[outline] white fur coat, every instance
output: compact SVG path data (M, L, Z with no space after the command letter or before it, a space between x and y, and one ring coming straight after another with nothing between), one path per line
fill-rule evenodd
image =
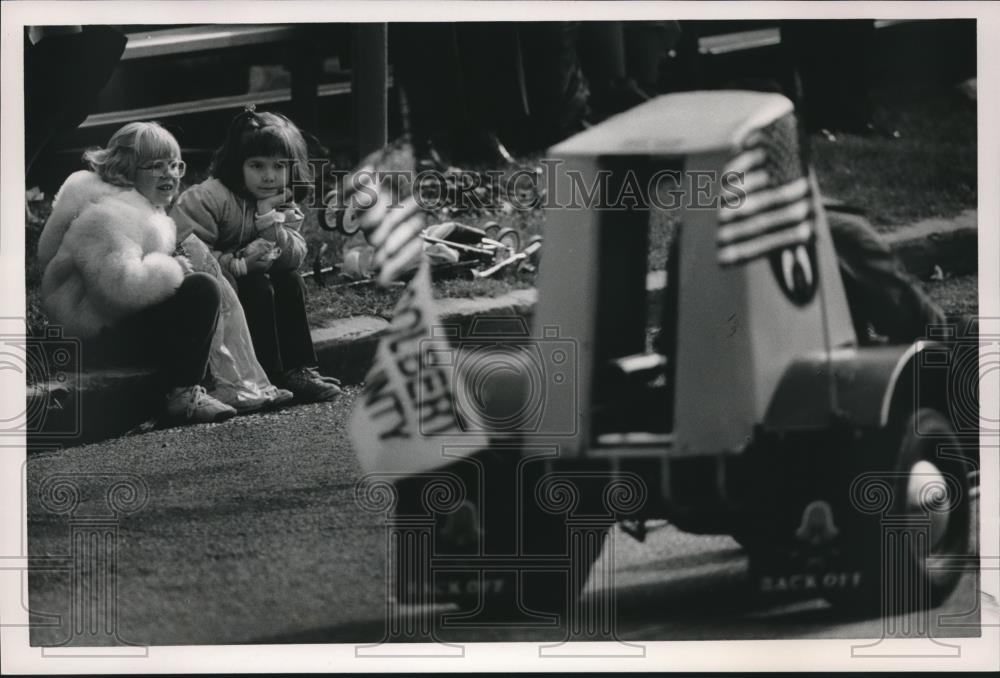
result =
M51 321L62 326L66 335L84 338L98 334L102 327L112 326L123 317L168 299L182 283L184 271L172 255L175 248L176 228L173 221L138 192L106 184L94 172L80 171L70 176L56 195L52 213L40 237L38 249L40 263L45 267L41 288L42 304Z

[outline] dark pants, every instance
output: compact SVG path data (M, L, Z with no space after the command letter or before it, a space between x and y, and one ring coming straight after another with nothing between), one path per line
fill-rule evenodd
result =
M220 294L215 278L205 273L193 273L186 276L175 294L165 301L127 317L111 329L107 329L95 340L88 341L83 350L85 361L106 364L150 364L161 369L168 387L192 386L200 383L206 377L212 341L218 321L220 305Z
M875 29L873 19L861 20L796 20L781 22L781 42L791 65L798 74L801 90L797 108L802 111L808 130L813 131L823 128L852 132L863 131L872 115L868 81Z
M583 129L585 118L588 112L589 88L580 66L578 43L580 28L579 22L525 22L518 25L524 83L530 112L527 128L531 134L526 144L536 149L542 149Z
M238 294L246 316L256 356L269 377L274 380L287 370L316 364L317 360L311 338L305 306L305 287L301 276L295 271L276 272L248 274L238 280Z
M518 63L517 30L515 24L504 22L466 22L462 23L391 23L390 44L393 66L406 98L411 132L416 143L446 134L459 152L464 141L484 132L498 132L512 119L521 124L525 115Z
M46 36L35 45L31 44L26 31L24 52L25 86L24 90L26 167L30 170L32 163L51 139L61 132L75 129L95 107L99 93L112 76L124 50L127 39L119 30L106 26L83 26L81 33Z

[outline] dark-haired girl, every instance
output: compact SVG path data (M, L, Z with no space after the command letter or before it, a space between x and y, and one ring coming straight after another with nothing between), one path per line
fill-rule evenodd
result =
M313 179L304 137L295 125L283 115L246 109L233 120L223 145L218 149L210 170L211 178L186 190L180 197L171 215L177 223L179 240L192 231L212 249L224 273L237 290L249 327L256 356L272 382L293 392L299 401L309 402L333 400L340 392L337 380L319 374L305 309L305 288L298 270L306 257L306 244L300 230L304 215L293 200L291 185L309 185Z

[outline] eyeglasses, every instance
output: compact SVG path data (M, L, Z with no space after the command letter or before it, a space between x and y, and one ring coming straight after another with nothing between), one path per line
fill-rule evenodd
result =
M186 162L179 160L168 161L164 160L158 160L150 164L138 166L138 169L152 172L157 176L163 177L173 173L179 178L184 176L186 172Z

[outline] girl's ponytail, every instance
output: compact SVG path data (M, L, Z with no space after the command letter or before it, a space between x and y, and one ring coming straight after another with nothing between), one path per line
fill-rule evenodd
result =
M256 119L256 104L250 103L245 106L243 110L234 117L230 123L223 144L214 153L209 168L209 174L221 179L231 190L235 190L236 186L229 186L229 182L223 177L229 174L230 156L239 151L241 138L252 126Z

